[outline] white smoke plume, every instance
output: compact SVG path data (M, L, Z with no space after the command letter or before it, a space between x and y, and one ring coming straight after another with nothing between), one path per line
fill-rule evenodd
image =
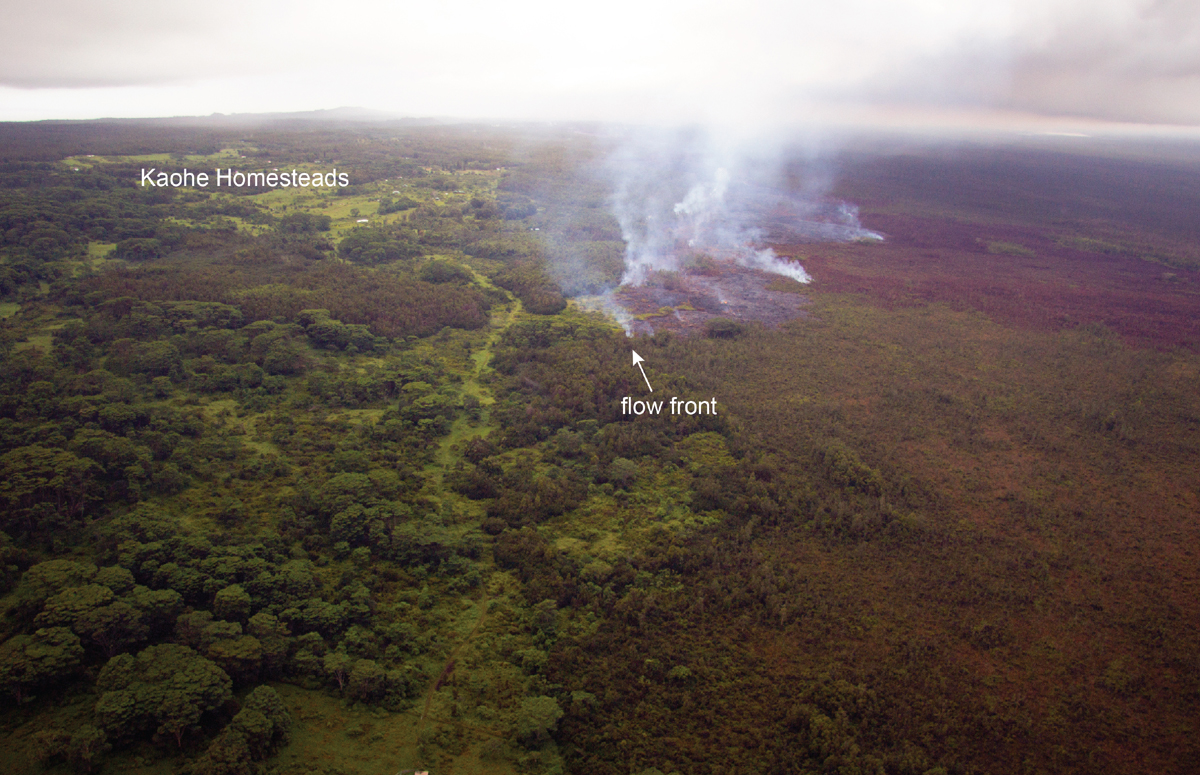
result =
M608 159L607 170L613 184L612 208L626 244L624 284L643 285L655 271L678 271L699 254L807 282L811 279L799 264L781 258L762 246L765 241L808 242L882 238L862 228L853 204L826 201L825 195L831 178L820 164L789 190L782 171L787 154L776 143L753 144L719 140L711 133L698 131L674 132L638 133L626 139Z

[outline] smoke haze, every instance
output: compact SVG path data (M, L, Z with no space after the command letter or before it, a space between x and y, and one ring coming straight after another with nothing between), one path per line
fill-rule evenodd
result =
M767 241L808 242L882 238L859 225L856 208L850 203L830 201L825 197L832 179L827 165L821 158L809 158L799 181L788 181L784 163L796 155L778 140L763 136L736 139L713 129L630 133L609 157L603 168L612 185L612 211L619 224L625 244L624 284L643 285L654 272L680 271L699 258L725 261L807 282L811 279L800 265L780 258L762 244Z

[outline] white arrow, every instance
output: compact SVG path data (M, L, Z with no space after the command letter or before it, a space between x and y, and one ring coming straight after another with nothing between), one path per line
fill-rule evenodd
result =
M641 364L644 360L636 351L632 351L632 363L638 367L642 374L650 391L653 392L653 389L649 382L649 381Z

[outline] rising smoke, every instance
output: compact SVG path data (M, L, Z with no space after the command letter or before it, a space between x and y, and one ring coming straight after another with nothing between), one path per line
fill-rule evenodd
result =
M800 264L778 256L763 243L837 241L882 237L861 227L855 206L826 199L830 178L823 165L813 164L800 181L788 181L784 173L788 154L772 143L735 142L708 131L637 133L626 138L609 157L605 166L613 191L611 205L625 241L625 267L622 284L643 285L655 272L681 271L700 256L786 276L806 284L811 279Z

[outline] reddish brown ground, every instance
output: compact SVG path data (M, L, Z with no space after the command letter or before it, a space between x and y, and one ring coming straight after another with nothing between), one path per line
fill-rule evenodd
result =
M848 153L841 163L835 195L860 205L862 226L887 236L883 245L796 245L776 251L807 256L804 263L816 282L814 290L859 292L883 306L939 302L982 311L1001 323L1050 331L1086 323L1102 323L1119 333L1131 346L1200 349L1200 178L1194 144L1177 147L1131 142L1119 147L1091 140L1043 145L1031 143L991 148L957 146L943 149ZM1009 243L1033 251L1032 256L988 252L988 243ZM1081 239L1107 243L1108 252L1081 250Z
M813 292L856 292L887 308L943 302L957 309L977 309L1001 323L1050 331L1092 322L1107 325L1134 346L1200 349L1200 279L1196 274L1132 256L1086 252L1058 245L1051 229L971 223L954 220L868 212L863 218L864 225L887 236L885 242L774 246L779 254L797 257L814 279ZM1029 249L1036 255L1026 256L988 252L988 243L1008 243Z
M1003 324L1040 330L1058 330L1090 323L1105 324L1132 346L1200 350L1200 274L1129 254L1113 255L1064 247L1062 232L1049 227L1017 226L875 212L863 215L864 226L887 236L883 242L771 245L780 256L793 258L813 276L811 292L856 293L885 308L943 303L960 310L976 310ZM635 317L632 333L650 334L664 330L686 335L704 331L706 320L720 316L741 322L760 321L771 327L803 315L804 296L768 288L792 281L722 261L715 274L681 273L672 287L621 287L615 300ZM993 251L998 244L1017 246L1033 253L1028 256Z

